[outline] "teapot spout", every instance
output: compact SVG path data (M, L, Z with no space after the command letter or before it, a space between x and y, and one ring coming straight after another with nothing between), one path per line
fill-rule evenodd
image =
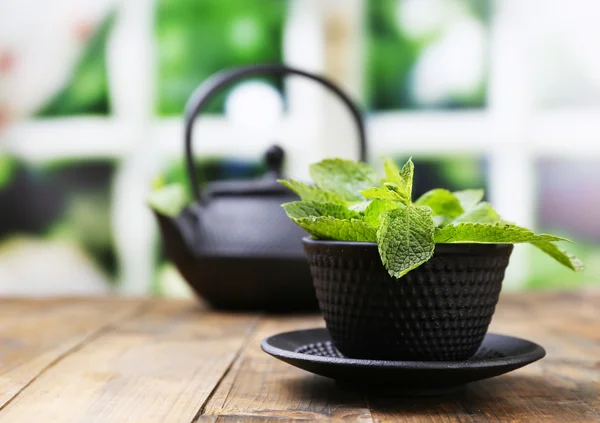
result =
M194 246L194 236L196 225L196 219L194 214L191 209L185 207L185 190L179 185L166 186L154 191L149 197L148 202L156 217L159 225L161 236L166 253L170 260L174 262L182 274L186 274L185 270L190 266L194 258L193 250Z
M175 263L180 270L182 274L185 274L182 268L187 267L194 257L193 252L193 241L191 238L193 234L194 224L191 214L184 212L175 218L164 214L156 210L153 210L158 222L162 240L168 258Z

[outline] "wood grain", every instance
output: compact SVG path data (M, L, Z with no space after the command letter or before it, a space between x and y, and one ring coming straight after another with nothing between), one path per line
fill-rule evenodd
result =
M204 409L197 422L259 421L336 420L417 422L476 422L480 421L503 422L545 421L550 422L600 422L600 341L600 311L597 293L590 296L558 293L530 295L523 298L513 295L504 295L490 330L525 337L548 347L549 355L545 360L508 375L470 385L465 391L451 396L427 398L388 398L339 390L332 381L304 372L264 356L259 350L259 340L279 331L323 325L300 319L267 319L258 328L253 339Z
M266 337L282 331L324 326L321 317L271 317L263 321L257 328L252 340L206 406L202 410L197 422L219 422L242 421L256 422L281 419L286 420L314 420L347 419L351 420L369 418L369 410L363 398L359 394L338 392L334 382L305 372L274 359L260 351L260 341Z
M600 422L600 341L600 310L598 293L587 296L569 293L523 295L509 294L502 297L489 331L523 337L538 342L546 348L548 355L541 361L507 375L471 384L461 393L441 398L402 398L394 400L368 397L374 419L378 421L419 422L529 422L533 421L554 422Z
M188 302L166 302L154 304L143 313L103 334L57 363L42 374L1 411L0 421L21 422L38 421L42 415L45 421L70 422L190 422L230 365L257 321L259 317L204 312Z
M57 299L40 302L28 300L3 300L0 305L0 410L4 407L9 401L51 364L107 328L139 310L143 305L144 301L96 300L76 300Z
M545 359L510 374L472 384L460 393L438 397L385 397L341 389L332 381L294 368L263 353L258 346L263 338L281 331L323 326L320 316L263 316L259 314L230 314L202 310L193 303L180 301L98 300L23 302L0 302L0 357L4 408L0 410L0 422L54 421L59 422L234 422L306 421L489 422L600 422L600 292L560 292L552 293L502 295L490 331L528 338L543 345L549 353Z

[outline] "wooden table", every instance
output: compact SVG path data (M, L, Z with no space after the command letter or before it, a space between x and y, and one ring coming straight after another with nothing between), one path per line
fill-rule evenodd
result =
M600 294L588 292L552 294L503 295L490 330L525 337L543 345L549 353L545 359L507 375L469 385L464 392L445 397L415 398L380 398L336 389L335 383L287 365L263 353L259 347L260 339L281 331L324 325L319 316L270 316L249 313L237 314L206 311L194 302L159 300L90 299L68 300L0 300L0 422L91 422L187 422L301 420L358 420L363 421L458 422L489 421L600 422Z

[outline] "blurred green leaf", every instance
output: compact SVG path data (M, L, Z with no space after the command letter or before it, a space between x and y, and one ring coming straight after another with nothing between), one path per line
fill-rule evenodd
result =
M368 107L374 110L412 109L424 107L415 101L411 92L413 78L418 60L433 43L437 43L443 34L443 24L438 28L433 28L430 33L418 39L411 38L401 28L401 17L402 9L399 4L407 0L373 0L366 3L366 75L365 87ZM449 95L444 104L438 106L446 109L467 108L480 108L485 106L487 81L485 77L483 82L465 94L459 95ZM489 20L489 0L456 0L456 9L464 9L466 15L486 24ZM433 7L441 7L445 2L436 2ZM424 2L421 8L426 8L429 2ZM453 18L449 17L446 26ZM464 15L458 17L457 19L464 19ZM414 0L415 4L421 2Z
M108 83L106 64L106 51L107 41L116 19L116 11L113 11L104 19L88 43L71 77L65 86L34 114L39 117L50 117L89 114L104 115L110 114L110 107Z
M261 62L281 62L283 58L282 52L283 30L287 8L287 2L276 0L229 0L225 1L205 0L184 0L166 1L162 0L158 3L155 26L158 56L158 99L157 110L160 115L180 115L189 96L198 85L214 73L230 67L253 64ZM229 90L225 90L210 103L207 109L209 113L222 113L223 105ZM281 91L282 85L282 77L274 78L258 78L273 85Z
M17 168L17 164L15 159L8 155L0 155L0 190L11 181L14 174Z
M147 201L150 207L161 214L171 217L177 216L185 207L188 202L184 187L179 184L173 184L165 186L155 189L154 189L148 197Z

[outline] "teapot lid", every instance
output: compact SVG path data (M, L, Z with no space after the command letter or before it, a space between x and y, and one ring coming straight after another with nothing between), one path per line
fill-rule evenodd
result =
M260 179L248 180L219 181L208 184L205 194L207 196L229 196L252 195L290 195L291 191L276 181L281 177L281 172L285 155L284 149L276 145L272 145L265 153L263 158L268 170L264 177Z

